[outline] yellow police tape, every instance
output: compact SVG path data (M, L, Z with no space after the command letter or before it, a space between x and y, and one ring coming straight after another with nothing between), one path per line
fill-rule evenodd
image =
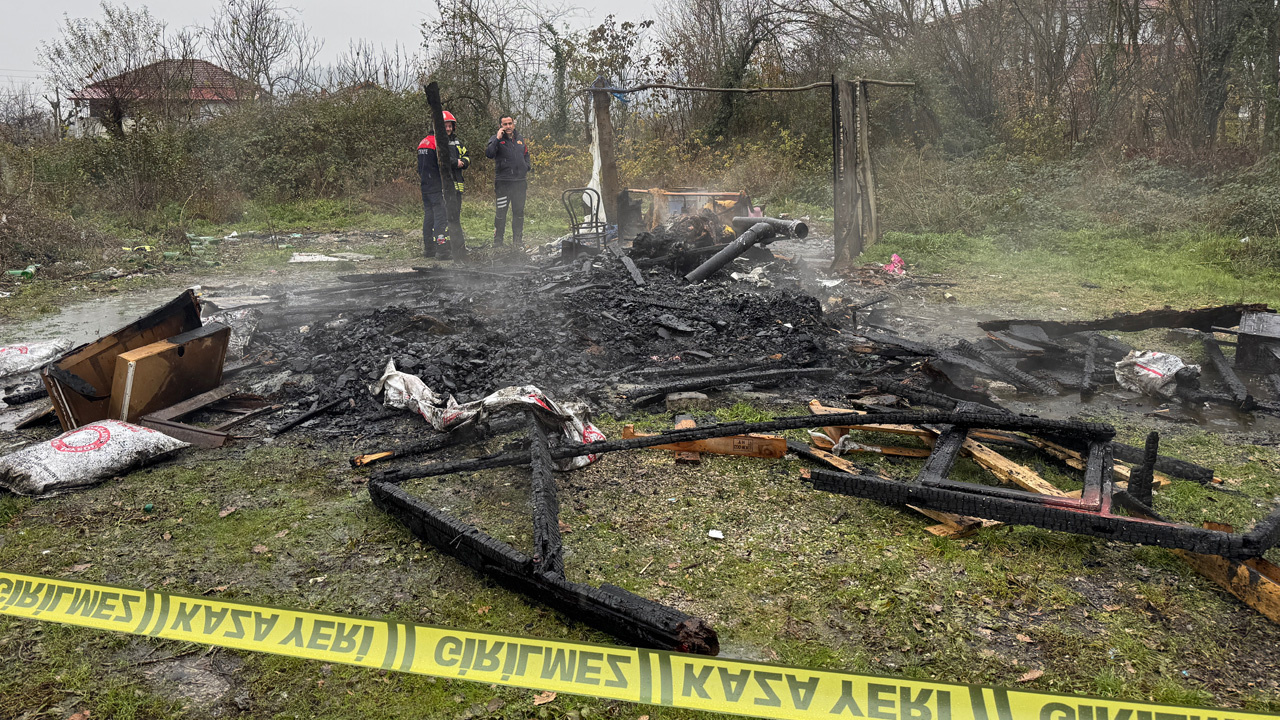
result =
M844 716L896 720L1245 720L1280 717L1276 715L1238 711L1196 709L1149 703L1108 700L1018 690L825 671L622 647L545 640L290 609L0 572L0 614L329 662L667 706L776 719Z

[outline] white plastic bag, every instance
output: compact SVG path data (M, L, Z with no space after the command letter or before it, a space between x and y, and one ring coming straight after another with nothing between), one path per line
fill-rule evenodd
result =
M19 343L0 347L0 379L34 371L65 353L72 346L69 339L56 339L54 340L31 343Z
M508 408L531 409L550 424L559 424L564 437L570 442L583 444L605 440L604 434L592 424L581 419L579 415L565 408L534 386L512 386L501 389L480 400L459 405L452 395L438 395L419 378L396 370L394 361L389 361L383 376L370 389L374 396L385 393L383 403L387 407L407 409L420 415L438 431L447 432L469 423L482 421L490 415ZM597 459L596 454L556 461L557 468L564 471L584 467Z
M208 317L202 322L206 324L217 322L230 326L231 330L226 357L237 359L244 358L248 352L248 348L262 316L262 312L253 307L248 307L219 312Z
M1197 365L1187 365L1178 356L1151 350L1142 351L1134 350L1115 364L1115 379L1122 388L1155 397L1173 398L1176 390L1175 374L1184 367L1192 368L1198 377L1200 369Z
M46 497L91 485L106 479L123 474L136 467L188 446L186 443L154 430L116 420L102 420L64 433L49 441L32 445L0 458L0 487L21 495Z

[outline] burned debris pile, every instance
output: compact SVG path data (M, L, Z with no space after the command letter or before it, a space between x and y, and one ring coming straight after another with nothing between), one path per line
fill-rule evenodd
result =
M723 227L709 216L690 215L637 238L628 257L616 248L579 248L542 266L431 268L343 277L321 288L242 286L207 293L204 309L191 292L113 335L56 357L43 371L52 407L68 429L118 414L197 447L218 447L235 437L262 438L292 431L357 440L353 468L369 467L370 500L421 539L500 583L632 644L716 654L719 636L704 620L612 586L571 581L559 524L560 491L552 470L569 471L613 452L655 448L698 463L697 452L775 460L790 452L816 466L795 480L822 491L912 508L941 523L928 531L956 538L993 525L1015 524L1185 551L1196 567L1245 599L1280 596L1279 572L1261 556L1280 541L1280 509L1240 533L1164 520L1155 490L1182 479L1215 486L1214 470L1161 454L1156 434L1142 448L1117 443L1110 425L1018 413L1002 397L1033 403L1119 392L1135 377L1157 403L1217 402L1247 413L1280 408L1271 392L1280 389L1272 316L1264 307L1243 306L1134 314L1090 323L1004 321L981 324L984 338L905 337L875 326L856 311L892 297L882 291L832 317L807 290L802 263L778 257L755 240L806 233L802 223L751 217ZM526 468L534 546L518 549L430 503L405 482L501 468ZM800 405L814 397L856 402L858 410L809 402L810 413L761 422L702 425L684 417L673 431L605 438L590 422L588 409L622 416L673 405L677 394L763 388L780 404ZM1110 333L1179 327L1203 344L1209 372L1130 346ZM847 460L850 452L920 462L914 478L892 477ZM1074 492L1058 488L1010 452L1032 455L1084 485ZM991 475L981 482L962 482L950 474L964 456ZM735 281L721 268L741 258L754 259L753 282ZM1234 363L1221 352L1224 332L1239 337ZM1242 595L1230 581L1241 574L1258 580ZM498 454L484 454L478 444L504 435ZM769 433L809 430L810 444ZM886 434L913 438L904 446L882 444Z
M822 365L846 371L852 367L839 359L837 329L825 321L818 301L793 286L760 291L736 283L689 286L669 274L652 273L645 288L635 288L626 269L614 258L604 257L537 275L454 277L432 273L410 273L369 286L358 280L327 295L300 293L289 299L281 319L265 318L254 341L257 351L274 364L246 373L247 378L284 373L307 381L282 385L290 401L317 392L367 397L367 387L380 377L387 360L465 402L507 385L533 384L557 394L588 398L607 410L627 407L607 389L615 385L668 386L671 380L706 374L730 374L735 370L761 371L757 377L735 377L736 382L764 386L807 376L793 371ZM837 390L843 386L832 371L808 375L808 391ZM388 293L389 305L370 309L365 296ZM348 304L338 310L333 300L340 292ZM767 375L787 369L793 374Z

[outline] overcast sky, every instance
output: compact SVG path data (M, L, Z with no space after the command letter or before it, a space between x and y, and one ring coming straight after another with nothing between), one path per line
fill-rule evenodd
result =
M324 49L320 57L322 63L331 62L354 39L364 39L390 47L397 42L414 49L420 41L419 24L435 6L430 0L412 2L402 0L280 0L280 5L297 9L312 33L324 40ZM37 62L38 43L56 38L64 13L72 17L100 17L99 0L64 0L54 3L0 0L4 22L0 24L0 86L38 80L40 72ZM125 2L134 9L146 5L152 14L172 27L207 24L219 0L154 0L139 2ZM656 0L569 0L581 9L576 24L589 25L611 13L621 20L635 20L652 16Z

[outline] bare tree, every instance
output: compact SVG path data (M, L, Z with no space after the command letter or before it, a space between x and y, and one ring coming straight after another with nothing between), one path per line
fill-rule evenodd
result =
M129 73L164 57L164 24L152 16L145 7L135 11L124 5L116 6L104 0L100 5L103 16L97 19L64 17L59 39L49 42L41 42L38 61L47 73L47 81L59 97L93 86L91 101L104 127L114 135L123 136L125 118L138 99L141 79Z
M0 141L21 146L31 144L41 139L54 137L54 128L51 122L51 114L29 83L0 89Z
M203 36L213 61L250 84L241 97L254 97L253 87L262 88L270 96L307 90L315 86L315 59L322 48L323 41L312 36L294 9L279 5L273 0L224 0Z
M397 43L389 50L385 47L376 48L367 40L354 40L349 43L348 49L339 55L335 64L328 70L326 84L330 90L338 90L369 85L376 85L385 89L401 92L414 90L417 79L421 72L422 59Z
M768 46L780 55L779 41L794 18L788 10L768 0L671 0L663 13L666 19L662 26L663 43L670 49L666 56L684 66L678 71L687 81L714 87L741 88L746 84L762 51ZM714 107L705 136L713 141L729 134L741 96L737 93L720 93L710 98Z

